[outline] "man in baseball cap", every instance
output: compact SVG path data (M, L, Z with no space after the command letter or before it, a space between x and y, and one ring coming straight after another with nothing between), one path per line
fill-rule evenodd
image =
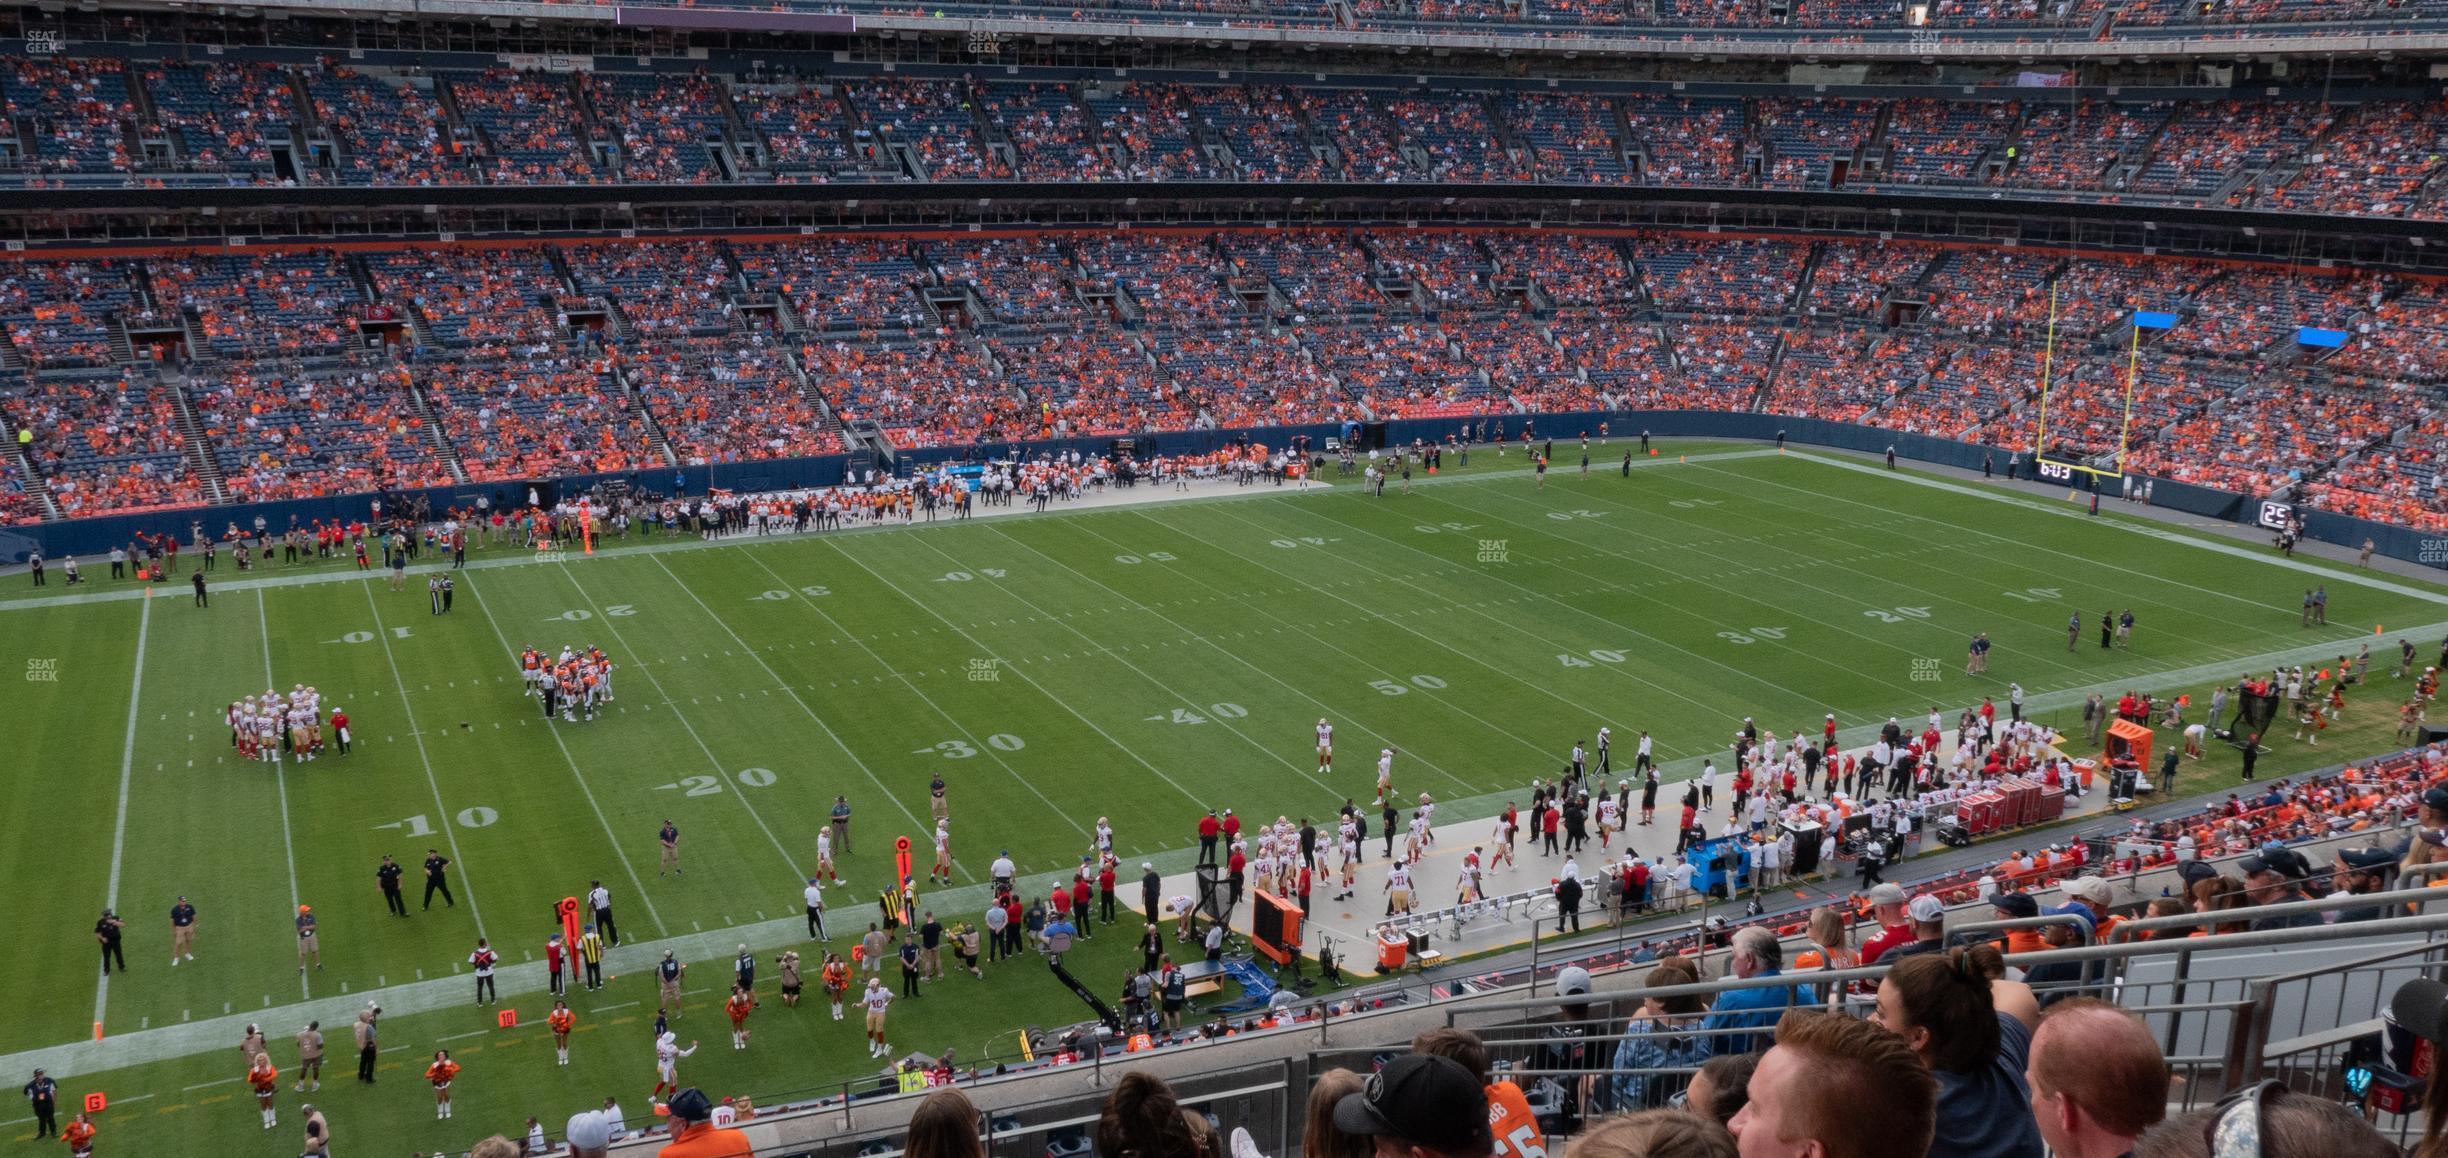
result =
M2398 863L2398 857L2385 849L2365 846L2340 848L2335 853L2336 869L2333 881L2339 892L2355 895L2366 895L2383 891ZM2337 915L2340 922L2375 920L2388 915L2397 907L2376 905L2342 911Z
M574 1115L568 1120L565 1130L565 1138L572 1158L605 1158L611 1140L609 1120L601 1110L587 1110Z
M742 1131L712 1126L713 1107L711 1100L699 1088L691 1087L680 1091L667 1104L670 1132L674 1140L658 1151L658 1158L737 1158L754 1153L749 1140Z
M1945 949L1945 905L1936 897L1927 893L1911 898L1907 906L1907 914L1913 930L1913 939L1886 950L1883 956L1869 964L1892 964L1909 956L1941 952Z
M1863 942L1861 949L1861 961L1874 962L1888 950L1911 942L1916 938L1908 919L1907 898L1901 886L1891 882L1882 882L1869 890L1867 898L1872 907L1873 916L1882 930Z
M1373 1138L1377 1158L1490 1158L1495 1150L1480 1082L1463 1065L1442 1056L1408 1054L1395 1058L1368 1079L1363 1091L1343 1097L1334 1108L1333 1123L1346 1133Z
M2258 906L2283 905L2307 900L2301 884L2309 875L2309 866L2301 854L2281 846L2269 845L2240 861L2237 866L2243 875L2248 897ZM2255 931L2317 926L2324 922L2318 913L2300 913L2292 916L2262 917L2253 921L2250 928Z

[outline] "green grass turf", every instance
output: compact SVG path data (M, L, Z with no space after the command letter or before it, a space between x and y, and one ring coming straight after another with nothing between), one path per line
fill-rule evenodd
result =
M56 679L11 687L21 769L4 788L20 830L0 854L13 890L6 918L44 948L19 964L28 1001L0 1016L0 1052L85 1039L96 1015L90 922L115 880L134 972L113 979L102 1021L113 1034L450 975L482 930L517 964L541 947L554 901L604 879L632 941L684 935L795 915L814 837L836 792L859 810L835 920L858 924L887 874L883 842L905 832L923 846L928 776L949 779L961 884L976 882L1001 848L1042 881L1077 858L1101 814L1131 860L1183 848L1204 806L1321 817L1371 787L1368 752L1396 744L1398 787L1453 801L1517 789L1607 722L1623 744L1647 727L1668 759L1720 754L1741 716L1786 735L1834 711L1847 727L1966 705L2019 679L2033 696L2096 683L2168 688L2166 673L2311 645L2350 651L2373 632L2448 620L2435 586L2397 594L2331 578L2332 627L2297 626L2305 569L2199 548L2185 531L2061 516L2066 504L1990 499L1788 456L1667 461L1729 448L1680 443L1632 477L1559 469L1537 490L1516 452L1381 500L1338 490L744 543L469 571L449 618L429 616L419 580L393 594L380 578L221 591L200 611L175 583L154 599L12 609L0 598L0 667L56 660ZM339 1131L436 1149L621 1094L635 1124L644 1121L650 986L632 974L582 1001L576 1063L556 1068L534 1028L485 1035L492 1011L468 1008L390 1019L385 1041L422 1050L449 1036L466 1064L457 1118L444 1126L405 1068L372 1092L348 1084L344 1026L333 1029L341 1088L324 1094ZM728 958L696 964L690 1080L769 1098L865 1072L856 1023L767 1002L752 1052L734 1054L714 1013ZM251 1113L236 1078L235 1040L212 1051L69 1081L135 1102L105 1120L106 1140L270 1152ZM1016 1026L1073 1022L1085 1011L1039 967L947 980L894 1013L897 1047L1007 1053ZM237 695L312 682L357 720L358 753L278 769L236 761L219 713ZM512 656L526 643L600 645L621 663L616 707L593 724L544 724L520 695ZM383 914L371 870L386 850L412 867L430 845L454 857L459 905L400 920ZM2375 690L2315 749L2284 743L2262 766L2274 773L2389 747L2393 708ZM2065 615L2131 607L2140 622L2131 652L2064 648ZM198 962L168 968L163 911L182 892L203 911ZM299 978L288 921L300 900L322 917L325 969ZM1079 974L1108 990L1131 946L1111 936L1081 950ZM666 816L684 829L686 875L657 879L653 832ZM1320 715L1336 721L1344 763L1320 775L1307 736ZM1986 676L1962 673L1964 640L1985 629L1999 645ZM2185 779L2188 792L2233 778L2224 752ZM296 1026L267 1014L278 1060Z

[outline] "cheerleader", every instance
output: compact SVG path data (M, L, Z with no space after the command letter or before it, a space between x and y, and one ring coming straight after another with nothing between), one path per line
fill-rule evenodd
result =
M435 1051L434 1059L425 1072L425 1077L432 1085L436 1096L437 1119L446 1119L452 1116L450 1087L461 1066L450 1058L449 1051L445 1049Z
M277 1086L278 1072L267 1053L257 1052L252 1058L245 1078L253 1088L257 1098L264 1130L273 1129L277 1123L274 1102Z
M821 982L831 1006L832 1019L843 1020L843 1006L851 978L851 971L848 964L836 953L828 951L821 968Z
M547 1023L553 1035L558 1065L569 1065L569 1038L574 1025L574 1012L567 1007L565 1000L556 1000L552 1009L547 1016Z
M725 1005L725 1010L731 1022L731 1036L735 1050L746 1050L748 1043L749 1031L747 1027L748 1016L755 1007L754 997L746 987L735 984Z

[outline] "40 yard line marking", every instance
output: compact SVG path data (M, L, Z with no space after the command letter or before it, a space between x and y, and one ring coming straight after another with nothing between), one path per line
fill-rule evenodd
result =
M274 762L276 789L279 801L284 843L284 851L291 894L287 915L295 918L301 902L296 870L290 813L286 793L283 761ZM258 606L268 690L278 690L272 662L267 603L263 588L257 588ZM302 999L311 999L309 973L302 968L299 975Z
M470 897L471 914L480 937L487 936L473 886L473 875L468 869L456 840L455 827L438 786L438 781L422 738L422 731L415 719L404 677L396 663L390 643L389 629L383 623L370 579L361 582L377 629L374 634L381 645L398 692L400 708L417 751L436 809L436 815L451 852L451 858L462 870L462 890Z
M657 925L658 932L667 937L669 933L626 852L558 728L546 728L560 750L585 798L604 830L609 844L622 864L635 892L648 908L650 920ZM508 656L515 662L519 653L509 641L490 610L489 602L479 594L474 576L470 574L461 581L466 584L471 601L476 602Z
M133 753L142 686L143 660L149 629L149 614L152 601L148 598L141 605L123 750L123 756L111 859L106 891L106 907L115 911L122 872L124 846L133 769ZM98 981L95 1006L92 1020L97 1030L103 1024L108 995L110 975L105 971Z
M1012 768L998 749L973 734L913 681L902 675L868 644L852 635L853 642L888 672L894 675L963 738L974 741L977 749L986 754L1002 769L1039 799L1060 819L1071 826L1084 837L1092 834L1042 793L1031 780ZM743 552L744 556L786 587L795 587L754 552ZM843 627L811 599L802 597L794 601L813 611L838 630Z
M1081 579L1122 598L1143 614L1153 615L1182 633L1189 639L1206 646L1277 684L1293 695L1331 715L1332 706L1304 692L1263 667L1252 663L1233 650L1220 645L1114 587L1093 578L997 528L989 528L994 533ZM1414 753L1414 760L1469 792L1477 791L1476 787L1436 763ZM1333 794L1334 788L1295 762L1286 760L1287 764L1300 771L1303 776ZM1218 717L1215 721L1255 745L1260 743Z

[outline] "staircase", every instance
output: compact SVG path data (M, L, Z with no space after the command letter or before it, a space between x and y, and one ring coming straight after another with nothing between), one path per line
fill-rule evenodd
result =
M456 447L445 437L437 410L422 384L410 376L403 374L403 385L410 403L428 443L434 450L437 458L449 468L455 482L460 485L470 485L472 480Z
M26 452L19 439L17 430L4 411L0 413L0 449L17 467L20 478L24 480L25 493L39 502L45 520L57 520L65 517L50 492L45 475L34 457Z
M156 372L159 388L167 391L174 404L177 425L183 437L190 467L204 483L212 504L222 504L231 501L223 472L216 455L211 452L203 425L187 389L184 376L173 377L171 371L162 368Z
M848 450L850 440L838 415L824 394L806 371L797 351L783 345L780 349L781 360L792 375L802 399L819 419L820 430L831 434Z
M113 362L120 365L132 364L136 359L136 351L123 319L116 313L105 320Z
M28 371L29 363L22 351L17 348L12 338L4 328L0 328L0 371L15 373L23 373Z
M649 444L667 465L679 465L680 461L659 423L641 396L631 385L624 370L615 364L610 371L610 378L620 389L629 411L646 433Z

